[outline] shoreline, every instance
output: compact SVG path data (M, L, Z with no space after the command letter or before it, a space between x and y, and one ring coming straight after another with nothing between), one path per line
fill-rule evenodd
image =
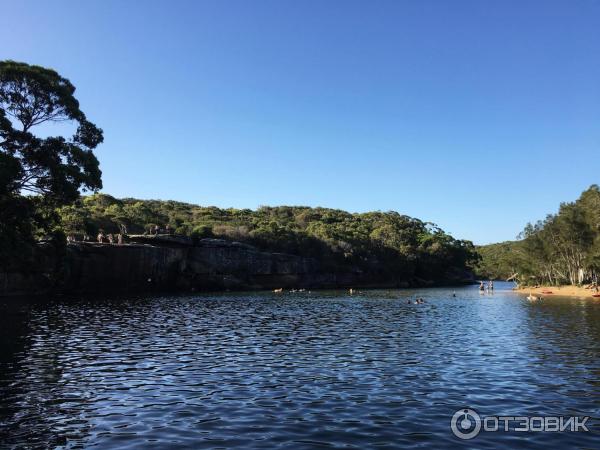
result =
M549 297L575 297L592 299L596 299L600 300L600 297L593 297L594 294L600 294L600 292L596 292L593 290L571 285L564 286L539 286L535 288L523 287L513 288L514 292L525 294L531 293L536 296ZM550 291L553 293L546 293L543 291Z
M349 289L356 290L355 294L362 294L366 291L383 290L417 290L437 288L444 288L449 289L470 286L476 284L463 282L455 283L448 282L426 286L399 286L390 284L360 285L336 286L328 285L302 288L303 291L297 288L287 287L280 291L270 287L255 288L251 287L202 289L176 289L120 290L103 290L91 292L85 291L71 291L51 290L39 292L28 292L4 294L0 291L0 300L14 300L28 298L32 300L51 297L70 298L103 298L107 295L128 296L162 296L166 295L173 296L208 295L251 293L276 294L307 293L329 291L342 291L348 293Z

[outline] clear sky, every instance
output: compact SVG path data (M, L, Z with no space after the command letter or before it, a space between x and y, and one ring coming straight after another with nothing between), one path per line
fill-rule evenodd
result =
M105 130L105 143L96 150L103 170L104 192L120 197L172 199L207 205L256 208L260 205L303 205L333 207L352 211L393 210L436 223L456 237L483 243L513 239L525 224L556 210L560 202L573 200L589 185L600 181L600 2L596 0L484 1L438 0L386 1L280 0L150 1L51 1L0 0L0 57L52 67L77 85L77 96L87 117Z

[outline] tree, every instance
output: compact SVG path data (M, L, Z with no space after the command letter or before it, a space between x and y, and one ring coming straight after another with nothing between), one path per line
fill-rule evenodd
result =
M103 141L103 132L87 119L74 95L75 89L71 82L50 69L13 61L0 61L0 232L5 243L32 243L34 233L45 234L51 232L57 221L56 207L72 202L78 198L81 189L94 191L102 188L100 165L92 151ZM75 130L71 137L55 136L41 137L33 132L52 130L48 125L58 122L71 124ZM13 245L3 244L0 248L4 262L20 250ZM19 215L18 221L13 217L16 210Z
M479 267L479 273L499 273L504 276L509 273L518 274L519 282L526 284L546 283L551 285L558 284L580 284L584 282L597 281L600 270L600 187L593 185L574 202L561 204L558 213L548 215L545 219L534 224L528 224L520 236L521 241L486 246L479 249L483 259Z

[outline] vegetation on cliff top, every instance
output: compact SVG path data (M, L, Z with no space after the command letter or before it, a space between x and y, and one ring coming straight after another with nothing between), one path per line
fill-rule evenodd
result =
M93 235L100 230L109 233L117 232L123 224L130 234L148 232L152 226L168 227L176 233L198 238L215 237L248 243L265 250L283 252L315 258L332 270L354 267L407 280L415 277L430 280L442 280L450 273L464 273L478 258L471 242L455 239L433 224L393 212L351 213L335 209L285 206L275 207L262 207L256 210L242 209L222 209L215 207L205 207L173 201L124 199L120 200L104 194L96 194L82 199L59 210L66 233L85 233Z

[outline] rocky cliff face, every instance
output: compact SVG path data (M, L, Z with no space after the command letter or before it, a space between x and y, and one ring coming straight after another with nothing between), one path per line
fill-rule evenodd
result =
M204 239L194 243L190 238L167 236L133 236L127 245L116 245L89 243L75 243L68 246L66 260L58 276L53 263L47 262L48 270L29 273L0 273L0 295L40 294L53 291L88 294L107 292L181 291L239 289L308 288L330 288L354 286L373 287L408 287L409 283L405 280L382 279L356 270L342 273L323 272L315 260L294 255L261 251L249 245L215 239Z
M258 289L293 286L305 283L310 274L317 272L318 268L314 260L286 254L263 252L244 244L214 239L204 239L195 244L185 238L159 237L140 237L133 237L133 242L124 246L92 244L77 244L69 246L68 272L64 289L69 292L168 290L247 289Z
M137 291L168 288L177 284L179 275L185 267L188 248L177 247L135 244L121 246L101 244L81 244L69 245L63 290L70 292Z
M244 244L214 239L204 239L194 244L190 239L167 236L136 236L125 246L90 243L75 243L68 246L65 267L59 280L55 280L51 270L29 273L18 272L0 273L0 295L38 294L56 290L68 293L128 292L166 290L255 289L307 285L311 280L311 275L319 271L314 260L293 255L264 252Z

